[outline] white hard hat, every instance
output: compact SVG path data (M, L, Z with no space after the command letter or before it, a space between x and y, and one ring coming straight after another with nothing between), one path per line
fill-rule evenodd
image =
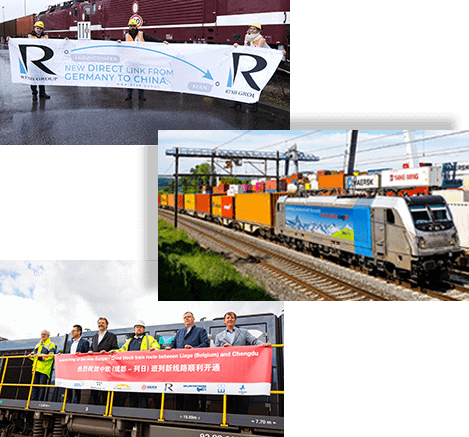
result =
M145 325L146 326L144 321L141 320L137 320L135 324L134 323L134 327L137 326L143 326L145 329Z

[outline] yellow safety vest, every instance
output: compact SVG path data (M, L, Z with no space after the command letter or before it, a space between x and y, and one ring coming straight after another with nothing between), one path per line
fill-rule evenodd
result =
M141 343L140 350L150 350L148 349L153 348L160 349L161 348L159 344L155 338L149 335L144 335L144 336ZM120 351L128 351L129 345L132 339L131 337L119 350Z
M36 357L30 357L30 359L33 360L33 370L35 365L37 361L36 372L46 374L49 378L54 360L54 356L46 357ZM32 353L37 355L42 354L56 354L56 346L49 338L43 343L41 340L36 346Z

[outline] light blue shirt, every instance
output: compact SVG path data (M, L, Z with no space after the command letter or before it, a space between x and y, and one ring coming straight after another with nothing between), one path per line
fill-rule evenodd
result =
M235 326L232 331L226 329L226 335L227 339L231 345L234 341L235 335L235 328L236 330Z

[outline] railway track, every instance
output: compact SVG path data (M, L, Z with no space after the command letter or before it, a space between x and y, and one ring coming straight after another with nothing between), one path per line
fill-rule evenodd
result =
M349 300L359 301L370 300L382 301L387 299L362 287L357 286L290 258L273 249L270 249L259 243L257 239L222 228L215 225L184 216L179 216L179 224L189 230L213 241L224 251L228 248L249 262L257 264L258 268L263 270L269 275L291 288L304 300L326 300L330 301ZM170 221L174 215L170 212L160 210L159 217ZM217 236L213 235L215 230Z

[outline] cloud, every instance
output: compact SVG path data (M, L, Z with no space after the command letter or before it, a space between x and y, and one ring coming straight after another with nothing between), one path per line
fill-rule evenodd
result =
M142 273L141 263L133 261L42 261L8 262L2 261L0 265L0 306L5 310L0 323L0 336L11 339L30 338L39 334L42 329L48 329L53 334L70 332L72 326L77 323L92 330L96 329L96 321L98 317L105 316L113 327L132 325L138 314L136 301L146 295L156 300L157 292L146 292L141 285Z

